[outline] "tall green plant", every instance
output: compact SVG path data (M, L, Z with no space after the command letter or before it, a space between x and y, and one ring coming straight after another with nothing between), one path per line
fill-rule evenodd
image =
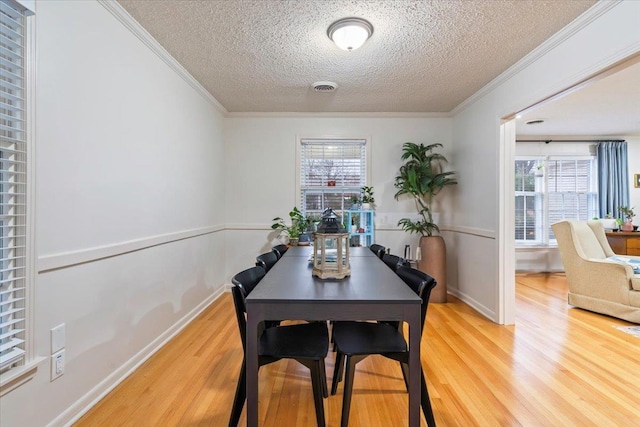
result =
M393 184L398 189L394 196L397 201L402 196L408 195L414 199L420 219L416 221L406 218L401 219L398 224L402 229L411 233L418 233L424 236L430 236L435 232L439 232L439 226L433 222L432 203L435 196L446 186L458 184L454 176L455 172L442 172L442 163L446 163L447 159L441 154L434 152L434 149L443 147L440 143L425 145L405 142L402 149L403 153L401 157L404 163L400 168Z

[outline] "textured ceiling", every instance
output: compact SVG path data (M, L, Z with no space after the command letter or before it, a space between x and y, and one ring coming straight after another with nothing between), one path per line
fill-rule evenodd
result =
M389 0L385 1L279 0L192 1L186 0L118 0L122 6L230 112L448 112L592 6L596 0L449 0L417 1ZM338 19L352 16L360 17L372 22L374 33L364 46L353 52L342 51L333 44L326 34L328 26ZM316 93L311 88L311 83L323 80L334 81L340 86L334 93Z

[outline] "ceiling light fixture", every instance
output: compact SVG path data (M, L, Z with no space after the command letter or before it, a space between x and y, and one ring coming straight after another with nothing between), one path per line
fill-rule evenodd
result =
M352 17L339 20L330 25L327 31L328 37L340 48L344 50L351 51L355 50L362 46L365 42L373 33L373 26L366 20Z

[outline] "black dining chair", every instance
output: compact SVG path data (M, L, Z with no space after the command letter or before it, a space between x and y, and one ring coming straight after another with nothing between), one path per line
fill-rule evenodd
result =
M346 427L348 423L356 364L370 355L377 354L400 362L405 383L408 390L408 369L409 353L407 343L400 329L383 322L376 323L366 322L341 322L334 323L332 335L335 348L337 352L332 384L331 394L336 395L339 381L342 381L343 371L345 376L341 426ZM430 293L436 285L436 281L429 275L413 268L402 266L397 271L398 276L421 298L421 334L424 329ZM435 421L427 389L424 373L421 366L421 404L428 426L435 427Z
M382 258L382 255L385 253L386 249L384 246L377 244L373 244L368 248L380 258Z
M325 427L323 398L328 396L325 366L325 360L328 350L328 332L326 323L315 322L311 323L272 327L267 327L260 335L258 353L258 366L263 366L284 359L293 359L310 369L316 416L318 427ZM237 320L244 354L229 423L229 427L237 427L246 397L246 310L245 299L266 273L263 267L256 266L238 273L232 280L234 284L232 292Z
M395 255L385 253L382 256L382 261L390 268L395 272L401 266L410 267L410 262L403 258Z
M256 257L256 265L264 268L267 273L279 259L275 252L270 252L264 253Z
M285 254L288 249L287 245L281 244L273 247L272 249L276 254L278 259L279 259Z

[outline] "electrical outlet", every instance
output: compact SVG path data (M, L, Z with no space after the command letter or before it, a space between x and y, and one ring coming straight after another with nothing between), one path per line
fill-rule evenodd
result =
M51 355L57 352L65 347L66 332L65 331L65 324L63 323L51 329Z
M51 381L53 381L64 374L65 366L65 350L62 350L57 353L51 356Z

